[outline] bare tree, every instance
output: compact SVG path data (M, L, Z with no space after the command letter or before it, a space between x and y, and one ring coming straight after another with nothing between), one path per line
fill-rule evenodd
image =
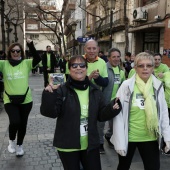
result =
M127 16L127 9L126 11L127 7L126 9L127 5L127 0L124 0L124 17L125 31L125 53L128 52L129 46L129 39L128 35L129 25L129 20Z
M45 28L41 28L43 31L47 30L47 28L53 32L57 39L57 43L59 47L60 56L61 55L63 54L62 49L62 43L63 41L64 53L66 53L66 47L64 39L63 25L62 24L63 17L60 11L52 10L52 6L51 8L44 4L43 3L41 4L34 0L32 0L36 5L36 7L30 7L29 3L25 2L26 8L26 13L29 13L31 11L37 14L37 18L33 18L32 20L40 22L41 24L45 26ZM49 35L45 35L49 41L50 40L53 44L57 44L52 39L47 36Z
M18 40L18 29L16 28L21 27L22 27L23 23L24 23L25 19L23 16L23 7L24 9L23 2L20 0L6 0L7 6L6 10L5 11L5 17L7 24L12 24L14 28L14 41L17 42ZM21 30L22 32L22 29Z
M84 8L80 5L78 6L83 10L88 14L98 19L100 22L98 26L95 30L96 32L96 37L94 38L98 39L98 36L101 29L101 27L106 18L108 14L108 0L94 0L90 2L93 4L98 3L98 5L101 5L105 14L101 17L100 15L97 15L91 12L92 11ZM127 4L128 0L115 0L114 2L114 6L112 3L113 6L111 7L113 8L117 7L116 8L120 9L122 5L120 4L123 4L123 11L124 13L123 18L124 22L125 36L125 52L127 52L129 48L129 39L128 35L129 25L129 20L127 14ZM111 36L112 34L112 26L114 26L114 23L111 23L112 21L112 17L113 13L111 10L110 16L110 37L113 37ZM113 0L111 0L112 2L113 4ZM95 18L94 20L96 20ZM112 41L111 39L110 41ZM111 45L110 46L111 48Z
M108 0L95 0L91 2L93 4L98 3L98 6L100 6L104 9L101 10L104 12L104 15L102 16L94 14L92 11L81 6L81 4L78 5L79 7L80 8L88 14L94 17L95 19L93 20L97 20L96 19L99 21L98 28L97 26L95 30L96 34L95 32L95 37L97 40L99 36L99 32L101 29L101 27L104 21L106 20L107 14Z
M1 24L2 38L2 49L5 53L6 48L5 47L5 34L4 21L4 17L5 5L4 7L5 3L4 0L1 0L1 10L0 8L1 14Z

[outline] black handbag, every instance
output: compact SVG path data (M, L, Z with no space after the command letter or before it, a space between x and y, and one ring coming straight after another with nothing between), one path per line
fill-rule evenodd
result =
M9 98L11 103L16 104L20 104L24 102L26 96L29 89L29 88L28 86L26 93L23 95L9 95L5 90L5 92Z

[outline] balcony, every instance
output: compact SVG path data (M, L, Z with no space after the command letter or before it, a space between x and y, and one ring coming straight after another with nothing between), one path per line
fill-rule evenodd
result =
M113 14L113 18L112 23L114 30L116 30L120 29L124 27L124 11L122 10L117 10L119 11L114 11ZM110 15L106 16L104 20L103 21L103 22L100 27L99 29L99 26L101 22L101 20L96 21L95 28L95 32L98 31L103 31L110 28Z

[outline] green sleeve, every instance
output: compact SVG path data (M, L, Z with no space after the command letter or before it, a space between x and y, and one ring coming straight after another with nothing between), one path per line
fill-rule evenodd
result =
M132 77L136 72L134 68L132 69L131 69L128 75L128 79Z

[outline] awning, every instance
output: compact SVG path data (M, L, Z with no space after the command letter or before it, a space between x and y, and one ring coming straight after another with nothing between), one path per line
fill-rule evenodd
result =
M133 28L129 28L129 31L127 32L131 32L130 33L142 30L151 29L157 28L161 28L165 27L165 23L159 22L158 23L154 23L141 26L140 26Z

